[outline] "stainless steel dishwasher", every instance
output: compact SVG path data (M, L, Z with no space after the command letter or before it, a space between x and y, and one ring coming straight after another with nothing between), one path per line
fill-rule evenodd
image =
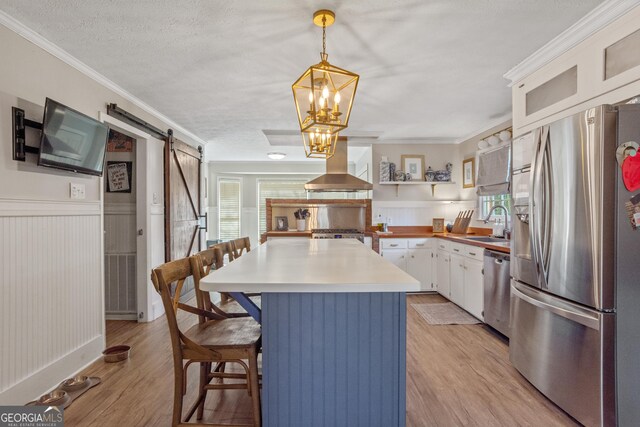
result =
M484 322L491 326L509 338L510 302L510 258L508 254L488 250L484 250Z

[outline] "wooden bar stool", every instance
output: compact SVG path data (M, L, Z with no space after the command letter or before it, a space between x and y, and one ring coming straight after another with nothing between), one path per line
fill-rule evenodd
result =
M180 302L180 292L186 279L192 275L191 259L186 258L164 264L151 271L152 282L162 298L171 338L174 363L174 402L172 426L194 426L188 422L198 409L198 420L202 419L207 391L218 389L246 389L252 398L253 426L257 427L261 426L261 414L258 364L257 357L261 343L261 334L260 327L252 318L229 318ZM188 412L186 418L182 420L183 397L186 392L187 382L187 369L193 363L200 363L200 377L198 398ZM181 330L176 317L178 310L205 317L207 321L193 326L185 331ZM212 363L236 363L243 367L245 374L211 371ZM224 383L225 378L246 379L243 383ZM214 379L221 379L222 383L210 383ZM238 424L225 424L225 426L238 426Z
M200 285L200 280L209 274L211 270L220 268L224 265L222 252L220 248L211 247L213 249L208 249L200 252L190 257L193 274L196 299L198 308L211 312L214 312L220 315L228 318L233 317L246 317L250 315L240 306L232 301L226 304L225 311L212 302L210 292L201 290ZM207 319L201 316L200 323L204 323Z
M250 253L251 248L250 241L250 237L244 237L230 241L234 259L239 258L245 251Z
M238 259L245 252L249 253L251 249L250 238L248 237L244 237L230 241L231 247L233 254L234 259ZM244 294L250 297L260 296L260 293L246 293Z
M209 249L213 249L218 248L222 253L222 260L220 265L215 268L221 268L221 267L231 262L235 259L233 247L231 242L223 242L209 247ZM221 302L225 303L233 299L226 293L221 292ZM224 259L226 256L227 260Z

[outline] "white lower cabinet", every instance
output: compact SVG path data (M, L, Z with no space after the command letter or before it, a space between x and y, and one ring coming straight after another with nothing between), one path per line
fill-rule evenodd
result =
M460 306L464 308L465 292L464 280L465 276L464 271L465 265L464 267L465 260L463 256L452 253L450 256L450 300Z
M436 285L438 293L439 293L448 299L450 298L450 254L446 251L442 249L438 249L436 257L437 261L437 268L436 266L437 276Z
M382 253L383 258L384 258L401 269L406 271L407 267L406 256L406 249L384 249Z
M483 272L483 262L472 259L465 259L464 292L465 290L463 307L478 319L483 320L483 299L484 295Z
M384 258L412 276L421 283L421 291L431 291L435 290L434 281L434 272L435 260L433 248L433 239L419 239L380 239L380 252L383 258Z
M437 288L438 292L479 319L483 321L483 308L484 304L483 297L483 264L482 260L483 248L451 242L448 246L438 243L437 260Z
M426 291L434 291L433 268L433 249L408 249L407 252L408 257L407 259L406 272L421 282L421 290Z

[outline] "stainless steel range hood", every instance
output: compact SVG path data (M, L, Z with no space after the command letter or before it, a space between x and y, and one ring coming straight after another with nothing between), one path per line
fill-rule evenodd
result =
M347 152L348 145L346 137L339 137L336 147L334 155L330 158L326 160L326 174L320 176L306 183L304 188L309 192L351 192L371 190L373 185L348 173L348 156Z

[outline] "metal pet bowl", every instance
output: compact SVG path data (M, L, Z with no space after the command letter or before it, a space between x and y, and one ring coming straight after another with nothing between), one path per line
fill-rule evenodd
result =
M37 405L52 406L61 406L65 404L70 398L66 391L60 390L55 390L50 393L48 393L40 397L36 402Z
M113 346L106 349L102 352L105 362L109 363L118 362L128 359L130 353L131 347L127 345L119 345L117 346Z
M78 375L72 378L67 379L61 384L60 388L65 391L69 391L70 392L79 390L87 386L89 380L87 376Z

